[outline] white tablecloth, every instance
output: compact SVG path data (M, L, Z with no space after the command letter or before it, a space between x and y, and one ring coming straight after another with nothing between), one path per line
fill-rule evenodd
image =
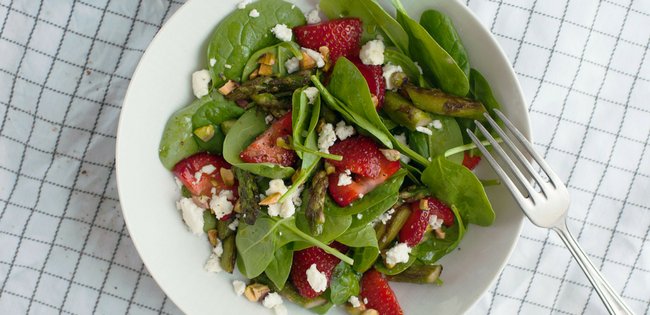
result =
M158 287L138 257L124 224L115 185L114 152L116 128L124 95L137 62L159 28L185 1L145 0L0 0L0 314L94 314L181 314ZM650 152L646 152L650 130L650 59L647 55L650 38L650 0L468 0L467 5L495 35L511 61L526 94L536 146L568 185L572 199L568 223L587 253L637 314L650 314L650 236ZM527 222L515 251L501 276L469 314L605 314L606 310L558 237Z

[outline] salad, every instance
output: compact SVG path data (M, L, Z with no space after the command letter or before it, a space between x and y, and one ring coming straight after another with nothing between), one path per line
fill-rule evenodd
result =
M442 285L440 258L456 249L470 225L490 226L496 217L483 188L498 181L480 181L472 171L482 160L465 131L499 107L486 80L471 66L465 49L448 15L434 10L424 11L419 23L408 16L399 0L392 0L398 14L395 19L373 0L320 0L319 8L330 20L321 22L318 8L305 14L293 4L282 0L245 1L217 27L208 45L206 69L192 74L192 87L197 100L174 114L168 121L158 150L161 163L173 173L183 196L175 203L190 231L197 236L205 235L214 248L204 268L210 272L239 272L249 280L232 282L235 293L274 309L276 314L287 314L283 298L322 315L335 305L343 305L352 314L403 314L389 283L393 281L425 285Z

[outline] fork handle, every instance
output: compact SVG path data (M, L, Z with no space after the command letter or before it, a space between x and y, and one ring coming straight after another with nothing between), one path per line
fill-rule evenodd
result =
M593 264L576 240L567 227L566 220L561 220L559 224L553 228L558 234L574 257L601 299L610 314L621 315L634 315L634 313L622 299L620 295L616 292Z

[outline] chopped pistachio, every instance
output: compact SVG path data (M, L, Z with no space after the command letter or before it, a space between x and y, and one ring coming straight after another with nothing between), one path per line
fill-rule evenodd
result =
M419 205L420 209L425 210L429 210L429 204L427 199L423 198L422 200L421 198Z
M241 213L241 206L240 199L238 199L235 204L234 207L233 211L237 213Z
M381 153L390 161L397 161L400 159L401 155L401 154L398 150L390 149L380 149Z
M237 88L239 85L238 81L230 80L220 88L217 90L223 95L227 95Z
M223 181L226 186L230 187L234 185L234 174L232 170L231 169L221 168L220 170L220 174Z
M312 58L305 52L301 51L302 56L303 56L302 60L299 61L299 63L301 70L309 70L314 69L317 65L316 61Z
M273 69L272 66L264 64L261 64L259 70L259 75L264 76L269 76L273 73Z
M200 139L205 142L206 142L213 138L214 134L214 126L210 124L196 129L195 131L194 129L194 134Z
M327 162L325 162L324 165L325 170L328 175L333 174L335 171L335 167L329 163Z
M217 231L216 229L212 229L207 232L209 241L213 246L217 246L218 237L217 236Z
M276 192L267 197L258 204L261 205L266 205L266 206L277 203L282 196L283 195L279 192Z
M434 230L435 236L439 239L445 239L446 235L446 233L440 228L438 228Z
M258 63L271 66L276 64L276 59L274 54L272 53L265 53L258 59Z
M287 135L288 136L284 136L276 138L276 146L289 150L293 150L292 141L291 136Z
M255 283L246 287L244 294L250 301L255 302L261 301L270 291L269 287L260 283Z
M256 69L250 74L249 79L251 80L256 79L254 78L258 77L259 73L259 69Z

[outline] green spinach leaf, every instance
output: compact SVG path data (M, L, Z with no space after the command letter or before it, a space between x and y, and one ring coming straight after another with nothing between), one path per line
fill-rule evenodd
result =
M335 268L332 273L332 276L330 284L330 301L336 305L345 304L351 296L358 296L360 289L359 280L354 273L349 265L341 261Z
M275 179L280 178L285 179L290 177L296 171L292 168L270 163L246 163L238 156L246 147L252 143L255 138L269 128L265 121L265 113L257 107L252 107L245 112L237 121L225 137L223 155L226 160L232 165L261 176Z
M343 244L354 248L354 253L353 257L354 261L353 270L360 272L364 272L371 267L379 254L378 244L375 231L372 225L365 225L362 229L350 229L335 240Z
M379 4L372 0L357 0L353 1L347 0L321 0L319 6L330 20L346 17L355 17L360 18L363 22L363 27L364 31L361 39L361 43L376 39L380 34L386 46L395 46L403 53L408 54L408 36L400 24L387 13L384 10Z
M416 152L428 158L433 158L443 154L450 149L464 144L461 130L455 118L453 117L428 113L433 120L438 120L442 126L440 130L432 126L425 127L432 131L432 135L428 135L417 131L413 132L409 131L409 142ZM458 153L447 158L456 164L461 164L463 159L463 153Z
M468 78L470 75L470 65L468 55L464 46L455 28L451 19L446 14L433 10L426 10L421 16L420 23L422 26L431 36L454 60Z
M323 228L323 231L320 235L313 237L325 243L329 243L336 238L348 230L352 222L352 218L350 215L344 216L333 216L326 207L324 211L326 218ZM296 226L302 231L308 234L311 234L309 222L305 215L305 211L308 203L308 192L306 188L302 195L302 204L300 210L296 215ZM314 245L310 245L309 247Z
M210 71L214 88L220 88L229 78L241 82L241 77L246 63L252 54L261 49L281 42L270 30L277 24L284 24L289 28L305 24L305 18L300 9L296 7L292 8L293 4L282 0L264 0L247 5L246 9L235 11L220 23L216 29L208 47L207 58L211 63ZM250 17L249 14L254 8L262 15L257 18ZM226 79L222 79L219 74L223 74Z
M277 74L281 77L286 76L287 72L286 71L285 62L295 56L300 60L302 59L302 55L300 52L300 47L294 42L283 42L279 44L261 49L254 53L250 58L244 67L242 75L242 80L245 81L249 80L250 76L255 70L259 68L259 64L258 61L261 56L267 53L271 53L275 55L276 63L272 67L272 73Z
M198 109L192 118L192 126L193 130L205 126L212 125L214 129L214 136L206 142L195 136L195 140L202 149L214 154L221 154L223 151L223 144L225 136L220 126L223 121L238 118L244 113L244 109L233 102L227 101L224 96L219 93L215 93L212 101L208 102Z
M425 234L427 237L423 242L416 246L417 250L414 255L417 257L419 262L428 265L434 264L438 260L455 249L467 231L468 223L464 221L455 206L450 207L455 215L456 220L451 227L442 227L442 229L445 233L445 239L439 239L435 237L432 232Z
M411 83L415 84L421 87L426 87L424 78L420 72L420 69L416 65L411 58L404 54L387 48L384 52L385 64L392 64L401 67L404 72L408 77Z
M267 267L264 272L273 283L281 290L283 289L286 282L289 276L291 269L292 264L293 252L292 244L288 244L283 246L276 250L274 254L274 258Z
M209 230L216 229L217 225L217 220L214 214L209 210L205 210L203 213L204 223L203 229L206 234Z

